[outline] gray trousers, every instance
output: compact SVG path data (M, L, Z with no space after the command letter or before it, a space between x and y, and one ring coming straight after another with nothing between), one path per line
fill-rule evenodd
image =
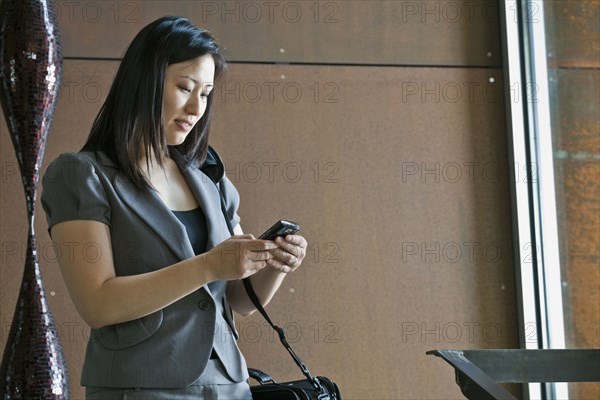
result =
M91 400L193 400L252 400L252 398L248 384L244 382L243 383L191 386L184 389L125 389L92 390L86 389L86 399Z
M169 389L151 388L133 388L123 389L91 387L86 387L86 400L252 400L252 396L250 390L249 385L245 382L236 383L231 381L227 378L220 361L211 359L208 364L202 376L191 386L184 388Z

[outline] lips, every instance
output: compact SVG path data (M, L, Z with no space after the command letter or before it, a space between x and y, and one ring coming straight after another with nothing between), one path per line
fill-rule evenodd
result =
M194 125L194 124L188 121L177 119L179 120L175 120L175 124L181 129L185 131L187 131L191 130Z

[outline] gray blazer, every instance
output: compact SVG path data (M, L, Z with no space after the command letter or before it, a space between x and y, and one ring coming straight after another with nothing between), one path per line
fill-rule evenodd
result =
M240 382L248 378L246 363L236 344L237 334L232 313L224 294L225 282L216 282L205 286L167 307L139 319L91 330L86 352L81 381L83 386L120 387L158 387L171 388L187 386L200 377L208 361L213 345L232 381ZM110 226L115 270L118 276L139 274L156 270L194 256L185 228L154 191L140 191L119 172L115 164L103 153L80 152L60 155L48 168L43 178L42 204L46 214L49 229L58 222L81 219L100 221ZM173 156L205 214L208 230L208 250L231 236L221 206L219 191L212 180L195 166L186 167L182 156L174 151ZM240 195L224 174L219 183L231 225L236 226L240 220L237 214ZM73 244L74 251L84 250L93 258L92 243Z

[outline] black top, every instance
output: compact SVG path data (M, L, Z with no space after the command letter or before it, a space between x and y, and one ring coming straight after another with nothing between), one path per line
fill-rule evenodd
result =
M194 209L185 211L172 211L174 214L186 228L187 234L195 254L198 255L206 252L207 243L208 239L207 234L208 230L204 213L200 207Z
M200 207L194 209L185 211L177 211L171 210L173 213L185 227L191 244L195 254L198 255L204 253L206 250L208 237L207 236L208 229L207 231L206 219L204 213ZM210 358L212 359L216 359L219 357L213 349ZM214 289L211 286L211 291ZM209 285L210 288L212 282Z

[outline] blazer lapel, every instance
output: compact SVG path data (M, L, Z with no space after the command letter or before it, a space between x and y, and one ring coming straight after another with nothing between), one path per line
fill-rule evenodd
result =
M188 184L205 215L208 231L208 235L207 250L212 248L228 238L230 235L226 225L221 207L221 199L220 194L215 183L196 166L192 165L186 166L184 157L176 151L172 153L172 157L179 166Z
M127 179L117 174L113 182L115 189L121 198L140 219L159 237L163 240L172 252L176 255L178 259L183 260L194 256L194 252L189 241L185 227L169 209L156 192L152 190L148 191L140 191Z

